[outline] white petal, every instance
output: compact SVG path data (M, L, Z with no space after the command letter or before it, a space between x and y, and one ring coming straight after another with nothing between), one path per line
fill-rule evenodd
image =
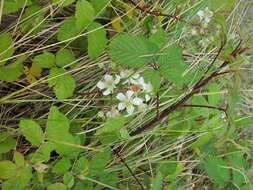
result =
M144 85L145 84L143 76L142 78L141 76L138 80L139 84Z
M118 93L116 97L118 100L123 101L127 98L126 97L123 93Z
M100 80L97 84L97 87L100 89L104 89L105 87L105 83L101 81Z
M204 16L204 12L205 11L201 10L197 12L197 15L202 19Z
M129 98L135 93L131 90L129 90L126 92L126 96Z
M133 99L133 104L139 106L137 105L141 105L143 101L141 98L136 97L136 98Z
M141 76L137 73L136 73L132 76L133 79L137 79Z
M151 98L147 93L145 96L145 101L148 102Z
M134 106L130 106L128 108L127 106L127 111L130 115L131 114L134 112Z
M106 74L104 77L105 81L108 81L113 80L113 77L110 75Z
M103 93L104 96L105 94L105 96L110 94L111 92L111 90L110 89L106 89Z
M118 106L118 110L120 110L120 111L125 109L125 104L121 103L119 103Z
M118 84L120 82L120 78L122 78L118 75L115 76L114 84Z

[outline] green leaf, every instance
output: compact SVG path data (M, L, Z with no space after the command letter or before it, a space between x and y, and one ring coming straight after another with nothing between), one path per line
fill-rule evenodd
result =
M73 54L70 50L66 49L62 48L64 49L60 49L56 54L56 65L60 67L63 67L69 64L74 62L75 60L75 58Z
M25 59L25 57L21 57L17 59L14 63L10 64L9 64L6 66L0 66L0 80L2 80L8 82L12 82L18 80L19 78L23 73L23 62Z
M33 62L39 66L39 67L44 68L51 68L55 66L55 57L53 53L46 51L43 52L43 53L34 57Z
M227 166L226 162L222 159L215 156L209 156L204 163L204 166L205 170L210 178L212 178L215 184L216 184L224 186L228 183L229 183L230 179L230 172L228 168L226 168Z
M158 49L159 50L165 46L167 41L167 35L165 31L161 28L159 28L156 32L149 37L149 41L156 45Z
M91 59L95 59L103 52L105 48L107 43L106 32L106 31L102 25L96 22L93 22L88 28L89 33L88 34L88 54Z
M50 158L50 153L55 149L55 145L54 144L50 142L45 142L47 143L43 143L40 147L35 153L31 155L31 161L34 163L43 162L47 162Z
M151 184L151 186L150 190L162 190L163 181L163 177L161 173L159 171L156 175L156 176L153 180Z
M223 1L217 0L208 0L208 6L211 10L216 11L228 11L232 9L235 5L237 1L238 0L221 0Z
M57 161L53 168L52 167L52 172L57 174L66 173L69 169L71 165L71 163L69 159L70 158L65 157L64 156L61 160Z
M47 189L48 190L67 190L67 188L64 184L60 183L56 183L49 185Z
M168 80L176 84L177 85L182 85L185 81L186 83L186 77L182 75L187 68L182 59L182 52L181 48L177 45L172 45L163 51L159 57L158 56L159 69L158 69L161 74Z
M104 9L105 11L105 7L106 8L109 1L110 0L91 0L91 3L94 9L96 15L97 15L103 12Z
M68 98L72 96L76 85L74 78L64 69L62 68L52 68L48 77L48 83L49 87L53 87L54 92L57 98L61 100L62 99Z
M113 61L119 64L126 65L131 67L138 68L142 67L146 64L151 60L152 56L149 56L149 50L145 40L141 37L136 36L129 34L121 34L123 35L118 35L114 37L109 46L109 50L108 51L109 55Z
M145 70L143 74L143 76L145 80L145 82L150 82L152 84L153 90L156 94L158 92L161 84L161 79L160 74L159 72L154 70L148 69L149 70Z
M23 7L25 5L27 6L31 4L31 0L16 0L18 1L12 0L6 0L5 2L4 0L3 7L3 15L6 15L17 11Z
M14 159L16 166L20 167L24 167L25 165L25 160L24 156L20 153L16 151L14 153Z
M122 115L121 117L109 118L108 119L105 124L104 127L99 129L96 134L102 143L107 144L107 143L111 143L120 138L121 137L120 130L124 125L125 121L125 119Z
M4 33L0 34L0 66L4 64L7 61L1 61L9 58L10 58L14 52L13 43L11 35L8 33Z
M71 188L74 184L75 180L74 182L74 177L73 176L70 172L66 172L68 173L65 173L63 179L63 183L68 187L66 188Z
M11 150L15 148L16 144L16 140L14 139L7 133L2 132L1 134L0 147L0 154L9 152Z
M4 161L0 161L0 179L7 179L12 178L16 176L16 171L17 169L15 164L10 161L6 160L2 160Z
M28 166L21 169L19 169L16 171L17 175L16 177L3 182L2 189L3 190L23 190L28 188L25 188L29 183L32 177L32 168L29 166Z
M43 140L43 133L41 127L35 122L31 120L21 120L19 126L19 127L21 131L22 135L24 135L27 140L33 145L35 146L39 146Z
M89 166L88 161L84 156L80 157L75 163L74 168L74 172L77 174L86 175L88 172L88 164Z
M80 152L78 147L74 147L75 144L79 144L80 143L78 137L73 137L69 132L69 122L67 117L59 111L57 107L53 106L50 109L47 123L47 127L46 131L47 139L55 144L55 149L58 154L63 155L67 155L76 153Z
M44 13L43 9L39 6L35 4L32 4L34 5L28 7L25 9L25 13L22 15L20 27L22 32L25 33L30 32L28 33L35 34L41 31L43 28L45 24L44 17Z
M95 11L92 6L88 1L84 0L78 0L76 4L75 16L76 20L76 28L77 26L78 30L81 30L85 28L90 24L92 23L92 22L95 18Z
M57 36L57 40L60 41L66 41L78 35L79 34L79 30L77 30L76 25L76 21L74 17L70 17L66 19L65 19L63 23L58 30Z
M108 149L104 149L104 151L96 154L92 157L92 159L89 164L89 174L93 176L95 176L102 173L105 169L105 168L111 157L111 149L107 148Z

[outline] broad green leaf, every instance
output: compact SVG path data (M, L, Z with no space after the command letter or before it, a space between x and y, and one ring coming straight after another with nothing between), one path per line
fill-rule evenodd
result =
M53 53L46 51L43 52L43 53L34 57L33 62L37 65L42 68L51 68L55 66L55 57Z
M150 190L162 190L163 178L162 174L160 173L162 172L158 172L156 175L156 176L153 180L151 184Z
M84 0L78 0L76 4L75 16L76 20L76 28L77 26L78 30L81 30L85 28L90 24L92 23L92 22L95 18L95 11L92 6L88 1Z
M97 15L103 12L103 10L105 10L109 1L110 0L91 0L91 3L94 9L96 16L99 16Z
M0 160L0 179L7 179L15 177L17 173L16 172L17 168L15 164L10 161L6 160L2 160L1 162Z
M102 25L96 22L93 22L88 28L89 33L88 34L88 54L91 59L95 59L103 52L105 48L107 43L106 32L106 31Z
M59 111L57 107L53 106L50 109L47 124L46 134L49 141L53 142L55 145L55 149L57 153L61 155L65 155L74 154L79 152L79 147L76 147L73 145L81 143L78 137L73 137L69 132L69 122L67 117Z
M79 30L76 27L76 23L75 23L76 21L74 17L70 17L68 18L63 21L63 23L58 30L57 36L57 40L60 41L66 41L72 38L73 38L79 34Z
M60 183L56 183L49 185L47 188L47 190L67 190L67 188L64 184Z
M57 174L66 173L69 169L71 165L71 163L69 159L70 158L65 157L64 156L61 160L57 161L55 165L53 166L52 171L52 172Z
M63 6L67 6L73 3L74 2L76 1L74 0L51 0L54 5L58 5L59 7L59 5L65 7Z
M25 120L21 120L19 126L21 132L30 143L35 146L39 146L42 143L43 139L43 132L40 126L35 122L31 120L23 119Z
M24 7L22 6L27 6L31 4L31 0L5 0L3 4L3 15L6 15L17 11L22 8Z
M234 6L236 4L237 0L221 0L223 1L217 0L208 0L208 6L211 10L216 11L227 11L231 10Z
M182 85L185 81L186 83L186 77L182 74L186 71L187 67L183 61L182 58L182 52L181 48L177 45L173 45L167 48L162 52L158 55L159 71L166 79L176 84L177 85Z
M50 158L50 153L55 149L55 145L53 143L49 142L46 142L42 144L37 150L34 154L31 155L30 154L31 158L32 163L47 162Z
M161 28L159 28L156 32L149 37L149 41L155 44L158 48L158 50L160 50L166 45L167 39L167 35L165 31Z
M88 172L88 166L89 164L87 159L83 156L79 158L75 163L74 168L74 172L77 174L86 175Z
M227 166L226 162L222 159L215 156L209 156L204 163L204 166L205 170L210 178L213 179L214 183L219 185L224 186L228 183L229 183L230 179L230 172L228 168L226 168Z
M27 33L28 32L32 34L35 34L41 31L43 28L45 24L43 20L44 18L44 13L43 9L39 6L35 4L33 4L25 9L25 13L22 16L21 21L20 28L23 33Z
M126 65L131 67L138 68L142 67L150 61L152 57L149 54L149 50L147 46L146 41L141 37L136 36L129 34L121 34L123 35L118 35L114 37L109 46L109 50L108 51L109 55L113 61L119 64Z
M145 70L143 74L143 76L146 82L150 82L152 84L153 90L156 94L158 92L161 84L161 80L160 73L157 71L149 69L150 70Z
M0 66L0 80L7 81L5 82L10 82L18 80L19 78L23 73L23 62L25 58L26 57L21 57L17 59L14 63L6 65L7 66Z
M117 187L118 177L118 176L117 172L103 172L105 173L101 173L103 174L99 176L102 183L103 183L112 187Z
M60 49L56 54L56 65L60 67L63 67L69 64L74 62L75 60L75 58L73 54L70 50L66 49Z
M16 140L14 139L7 133L2 132L1 136L0 145L0 154L9 152L11 150L15 148L16 144Z
M68 173L65 173L63 179L63 183L68 187L66 188L71 188L74 184L75 182L74 177L70 172L66 172Z
M25 165L25 159L23 155L19 152L15 151L14 154L14 159L16 166L20 167L24 167Z
M23 190L28 188L25 188L29 183L32 177L32 168L29 166L28 166L21 169L19 169L16 171L17 175L16 177L8 180L4 182L2 186L2 190Z
M116 140L120 138L121 137L120 130L124 125L125 121L125 119L122 115L121 117L109 118L108 119L105 124L104 127L99 129L96 134L102 143L111 143Z
M48 83L49 87L53 87L54 92L58 100L59 99L64 99L73 96L74 91L76 84L74 79L65 69L61 68L52 68L48 77Z
M2 61L9 58L10 58L14 52L13 43L11 35L8 33L4 33L0 34L0 66L4 64L7 61Z
M111 157L111 149L107 148L108 149L104 149L103 152L98 153L93 156L92 159L89 164L89 174L93 176L95 176L102 173L105 169L105 168Z

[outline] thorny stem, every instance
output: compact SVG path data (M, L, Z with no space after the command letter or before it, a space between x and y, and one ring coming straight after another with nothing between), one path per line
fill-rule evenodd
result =
M229 61L224 61L223 63L218 69L208 76L203 76L192 88L182 99L174 103L167 108L160 112L159 119L155 118L157 117L154 118L143 126L132 132L130 135L137 135L148 129L153 128L155 124L159 122L173 112L184 105L193 95L197 93L213 79L218 76L222 74L226 74L228 72L222 72L222 73L219 71L229 63ZM235 58L238 55L242 53L246 49L242 49L240 48L241 44L241 40L240 43L238 45L231 54L231 56ZM220 55L221 51L218 51L218 52L214 59L217 60L218 56Z

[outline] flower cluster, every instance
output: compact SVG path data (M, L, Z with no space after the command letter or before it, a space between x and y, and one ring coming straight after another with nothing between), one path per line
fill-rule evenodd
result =
M146 109L147 103L151 100L152 92L152 86L150 82L146 83L143 77L139 73L135 73L131 70L120 71L120 75L115 75L115 76L107 74L104 77L104 78L97 83L97 87L102 91L104 96L111 95L115 94L115 98L118 102L118 104L112 106L111 110L106 112L106 117L114 117L118 116L122 112L126 111L130 115L134 113L136 106L139 110ZM99 112L99 117L104 117L103 112ZM119 87L116 93L115 92L117 87Z
M203 10L199 10L197 13L198 17L199 15L200 21L203 25L205 27L207 27L213 16L213 12L209 10L209 8L207 7Z

